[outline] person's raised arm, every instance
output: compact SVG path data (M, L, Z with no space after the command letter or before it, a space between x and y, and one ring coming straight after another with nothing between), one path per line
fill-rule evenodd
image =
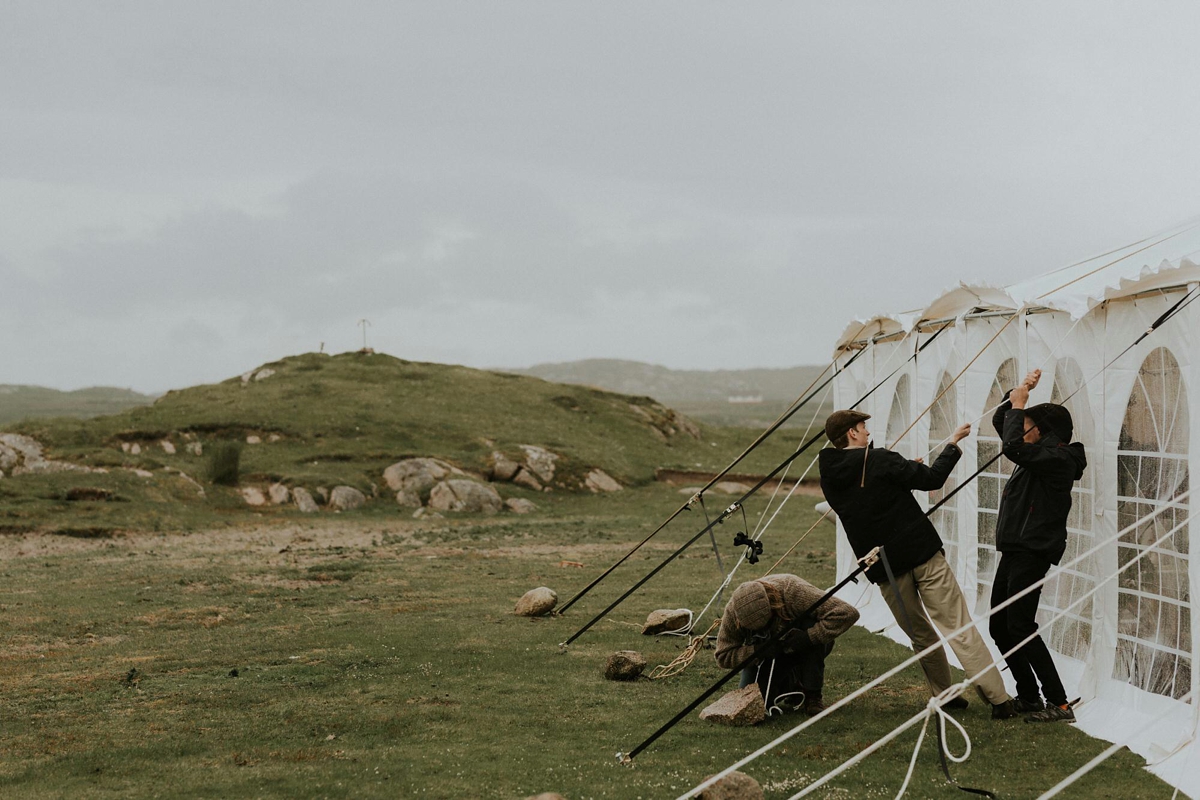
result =
M950 441L931 465L927 466L916 460L902 460L893 471L893 479L907 489L930 491L940 489L945 483L963 453L957 444L971 433L971 423L963 423L953 434Z

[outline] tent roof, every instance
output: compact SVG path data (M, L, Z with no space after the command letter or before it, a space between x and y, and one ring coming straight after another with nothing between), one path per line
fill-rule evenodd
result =
M894 333L910 330L922 321L949 319L977 310L1014 310L1023 306L1048 308L1065 312L1078 319L1103 302L1139 293L1200 280L1200 219L1194 219L1175 227L1122 247L1005 287L979 282L962 282L939 295L921 311L852 320L838 337L834 352L840 352L849 344L883 332Z

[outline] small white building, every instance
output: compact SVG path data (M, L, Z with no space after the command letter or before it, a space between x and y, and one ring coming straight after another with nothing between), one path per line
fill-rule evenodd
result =
M1080 696L1079 726L1093 735L1126 744L1150 762L1152 771L1194 796L1200 796L1200 746L1196 744L1199 629L1192 613L1190 586L1200 578L1190 558L1190 455L1200 453L1200 362L1192 359L1200 331L1200 304L1189 305L1110 366L1105 366L1200 282L1200 222L1190 224L1008 287L964 283L938 297L921 310L851 321L834 346L839 366L867 347L835 384L835 407L847 407L881 381L886 381L859 408L871 414L875 446L891 446L917 415L933 406L894 448L909 457L926 456L962 422L981 418L974 434L962 443L964 455L944 491L916 496L932 504L999 452L999 440L991 426L991 411L1028 370L1041 367L1044 374L1030 402L1064 402L1073 414L1076 438L1086 445L1089 467L1074 491L1065 563L1129 527L1130 531L1078 565L1063 570L1042 592L1042 620L1088 596L1041 632L1055 657L1071 697ZM986 612L997 559L993 540L998 503L1012 465L1003 457L932 516L946 544L946 554L976 612ZM907 643L874 587L851 585L844 596L862 610L861 624ZM850 572L854 558L842 532L838 544L839 575ZM1118 575L1118 567L1143 552L1143 559Z

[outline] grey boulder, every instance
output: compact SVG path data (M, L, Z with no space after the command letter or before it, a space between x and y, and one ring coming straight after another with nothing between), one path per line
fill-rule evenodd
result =
M490 486L463 479L442 481L431 489L428 506L433 510L475 513L497 513L502 509L503 503L498 493Z
M703 710L700 715L700 719L730 726L745 726L757 724L766 718L766 709L757 683L753 683L745 687L729 692Z
M681 630L687 627L691 618L690 610L684 608L678 609L661 609L651 612L648 616L642 630L642 635L653 635Z
M762 800L765 796L764 791L759 783L754 778L739 771L734 771L697 795L698 800Z
M331 508L341 511L357 509L364 505L367 497L359 490L349 486L341 485L333 488L328 504Z
M314 513L319 511L319 507L310 493L305 487L297 487L291 490L292 499L299 510L304 513Z
M520 616L542 616L552 611L558 600L557 593L547 587L539 587L529 591L518 600L513 613Z

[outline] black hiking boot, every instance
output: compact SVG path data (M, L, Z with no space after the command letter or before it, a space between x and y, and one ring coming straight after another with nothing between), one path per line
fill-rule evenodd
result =
M1044 710L1046 707L1041 698L1031 701L1018 697L1013 702L1015 710L1020 714L1026 714Z
M960 695L950 699L943 703L941 707L946 710L966 710L969 706L969 701L964 697Z
M822 694L818 692L807 694L803 709L805 714L810 717L815 716L826 710L827 706L823 701Z

